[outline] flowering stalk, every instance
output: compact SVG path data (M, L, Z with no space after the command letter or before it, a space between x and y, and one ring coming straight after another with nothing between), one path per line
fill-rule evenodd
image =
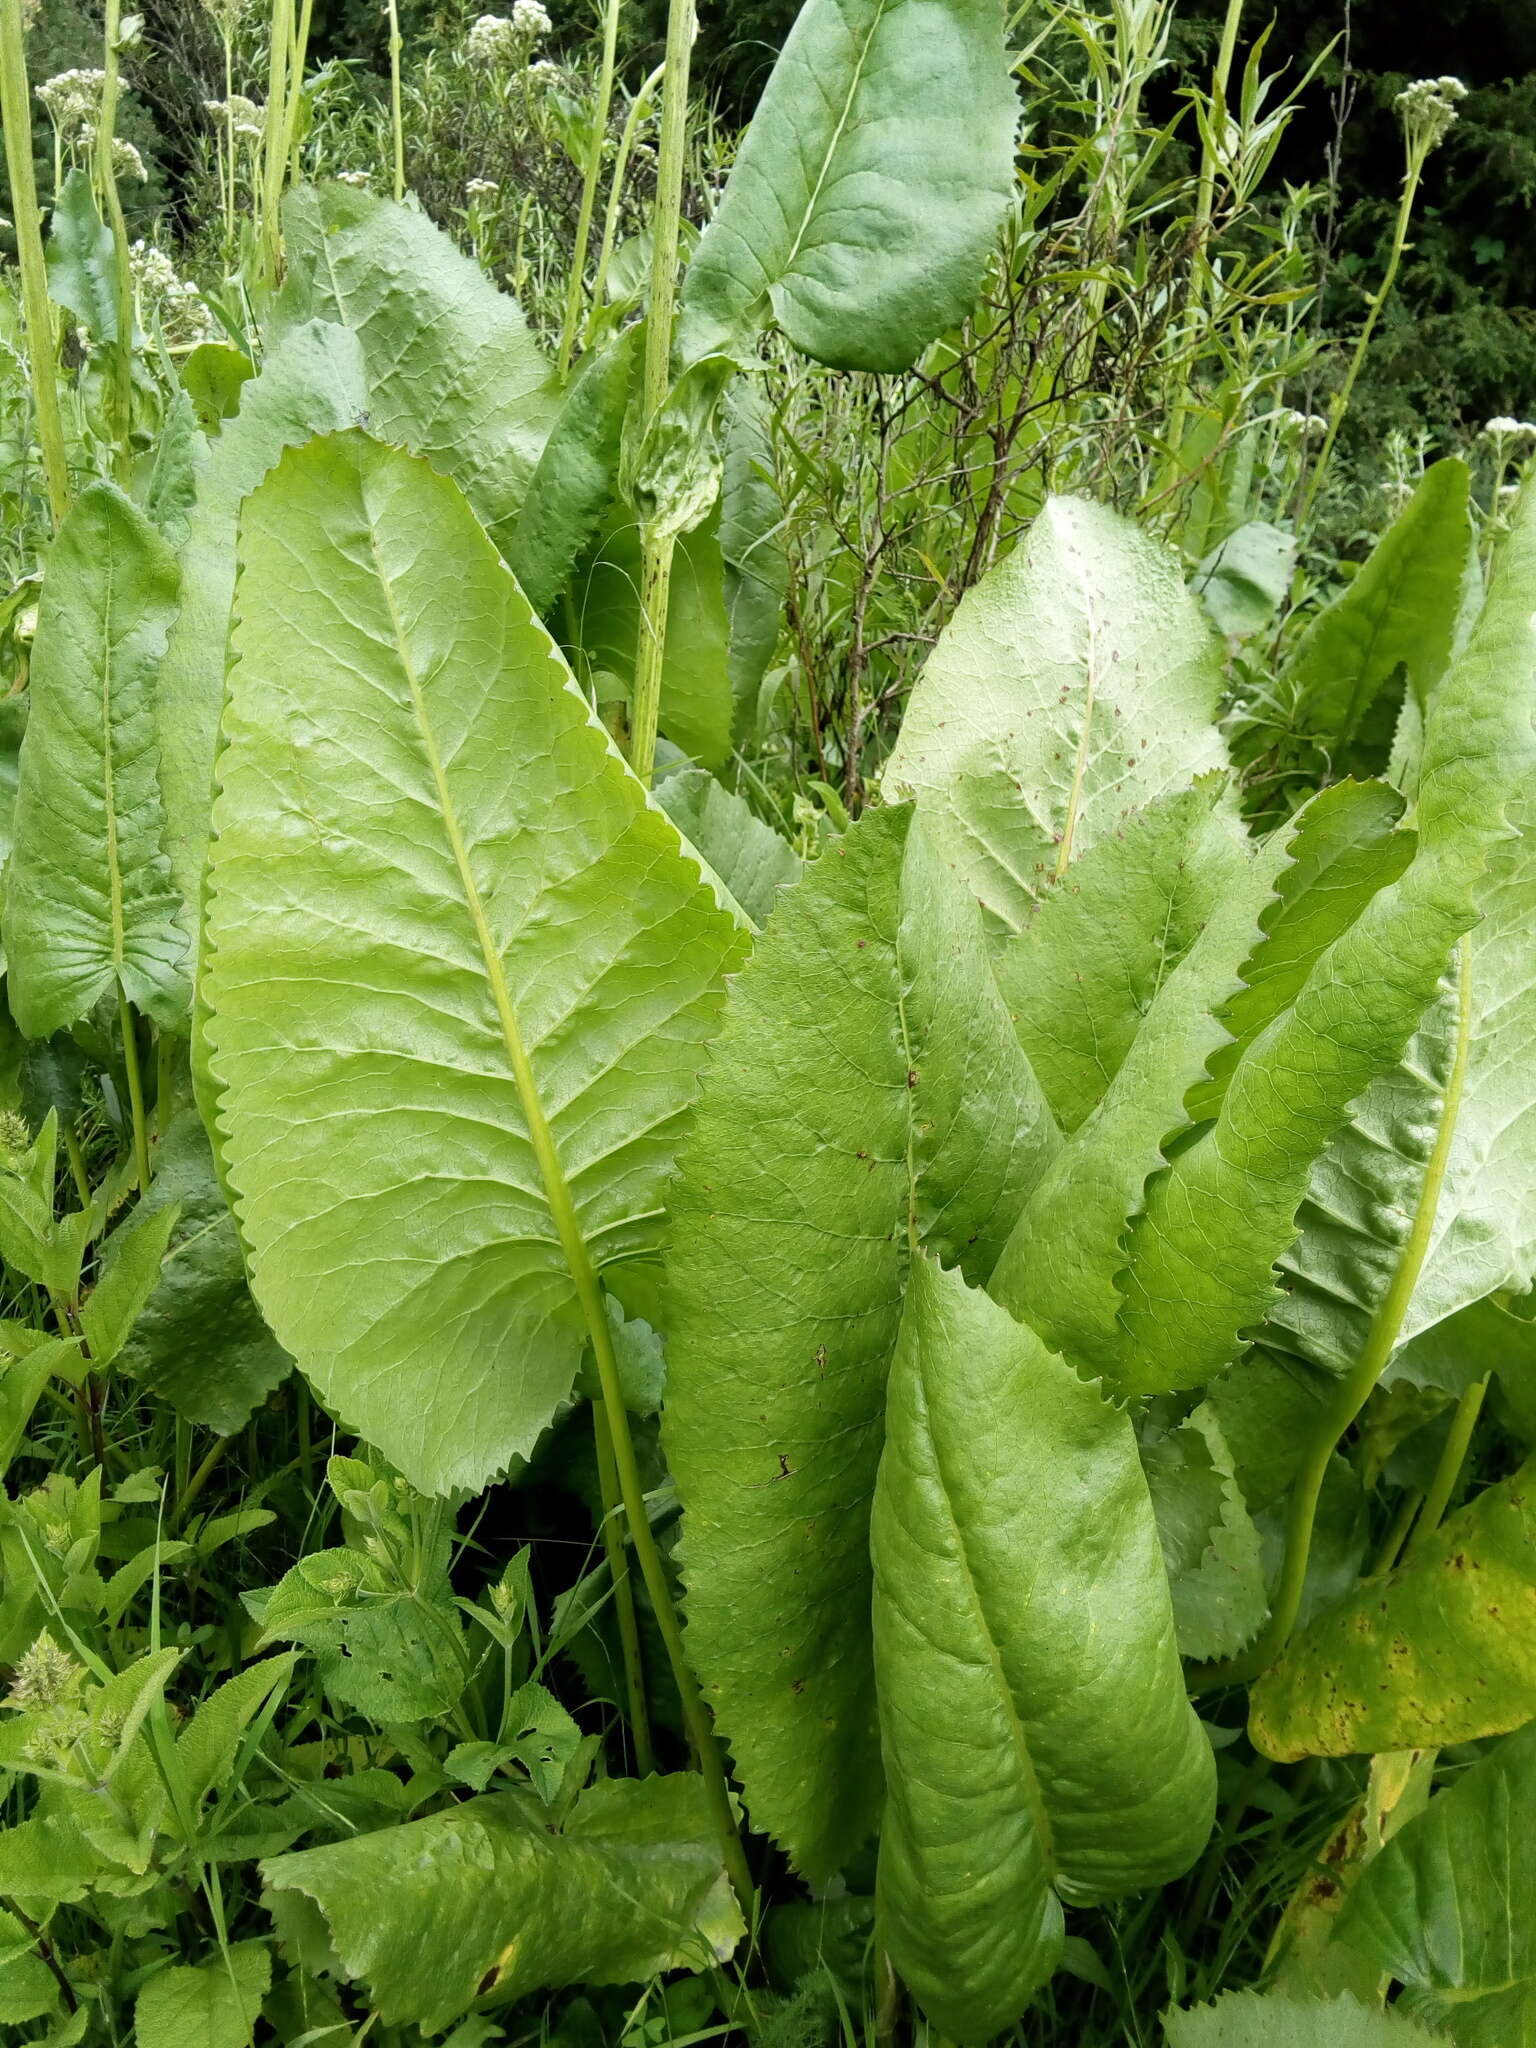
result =
M112 353L113 464L116 480L125 490L130 482L132 459L132 391L134 319L133 293L126 223L117 186L114 159L114 137L119 81L119 53L122 42L121 0L106 0L104 31L104 76L96 139L96 174L113 240L113 267L117 333Z
M20 265L30 382L52 520L56 529L67 510L70 493L66 450L57 390L53 317L47 290L46 266L31 149L31 129L22 0L0 0L0 109Z
M1328 430L1301 504L1298 525L1304 528L1322 483L1383 305L1390 296L1407 243L1414 202L1428 157L1440 145L1457 117L1455 103L1466 97L1467 87L1455 77L1444 76L1417 81L1398 94L1394 103L1404 124L1406 156L1403 184L1388 262L1379 288L1368 297L1368 309L1343 383L1329 407Z
M616 239L625 178L638 126L649 110L653 96L665 73L665 64L656 67L645 80L632 101L619 142L605 213L604 226L583 342L584 347L591 347L606 295L606 281Z
M622 0L606 0L602 55L593 109L592 128L580 202L558 354L558 369L562 378L569 370L579 319L587 250L609 119Z
M294 33L294 0L272 0L269 45L268 84L265 127L261 219L261 269L268 287L276 288L281 271L281 230L280 211L286 155L286 120L288 60Z
M641 393L641 433L661 411L669 388L690 63L695 24L693 0L670 0L656 198L652 219L652 256ZM641 588L629 754L631 765L642 782L649 784L653 770L674 540L668 536L643 538Z
M403 199L405 189L402 97L401 92L401 55L402 47L397 0L387 0L389 31L388 41L390 68L391 118L393 148L393 196L397 203Z

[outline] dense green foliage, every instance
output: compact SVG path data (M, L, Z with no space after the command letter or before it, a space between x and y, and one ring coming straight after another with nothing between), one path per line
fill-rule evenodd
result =
M1524 482L1536 427L1499 422L1467 461L1394 442L1386 498L1352 451L1408 234L1464 103L1446 76L1400 98L1402 188L1371 304L1334 348L1309 200L1275 182L1307 119L1252 50L1161 4L1011 22L994 0L805 0L742 134L713 127L689 88L690 0L671 0L665 82L629 75L647 22L610 0L602 48L542 59L543 10L390 9L383 87L316 60L377 25L344 7L215 5L178 24L189 282L160 246L131 248L113 129L149 26L107 6L101 68L34 172L27 63L52 46L22 0L0 0L17 268L0 279L0 488L10 519L0 622L0 942L0 2023L49 2048L671 2042L1510 2048L1536 2030L1536 1174L1536 490ZM265 79L263 106L201 92ZM1170 51L1196 83L1165 109Z

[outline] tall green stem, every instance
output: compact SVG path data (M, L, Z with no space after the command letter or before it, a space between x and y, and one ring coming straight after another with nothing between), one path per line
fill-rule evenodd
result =
M264 280L271 289L278 284L281 268L281 204L286 160L287 86L289 54L294 35L294 0L272 0L269 42L268 87L264 123L264 152L261 211L261 263Z
M141 1193L149 1187L150 1177L148 1127L134 1013L126 995L119 987L119 1014L132 1127L132 1137L137 1183Z
M30 382L52 521L56 529L67 511L70 497L67 457L57 387L55 342L31 146L30 102L21 0L0 0L0 112L20 266Z
M391 124L393 152L393 196L397 203L403 199L405 190L401 63L402 44L397 0L388 0Z
M1344 382L1330 404L1325 438L1309 478L1299 511L1298 527L1304 530L1327 470L1339 432L1347 412L1380 313L1393 288L1407 241L1414 202L1428 153L1417 148L1409 153L1389 258L1380 286L1369 298L1367 314L1356 341Z
M299 110L302 102L304 79L314 0L303 0L291 54L289 83L284 118L283 152L285 180L296 176L296 143Z
M1423 1507L1408 1550L1410 1556L1428 1541L1436 1531L1457 1489L1489 1383L1487 1374L1461 1394L1436 1470L1424 1498Z
M131 476L132 392L134 323L132 283L126 225L116 179L113 148L119 84L120 0L105 0L102 103L96 141L97 178L113 239L114 285L118 332L112 356L114 471L117 482L126 490Z
M224 259L227 264L232 257L235 240L236 182L237 149L233 100L233 52L231 35L226 27L222 32L225 95L224 116L227 183L222 177L224 205Z
M625 178L639 122L648 111L654 92L665 74L665 64L656 67L646 79L632 101L620 139L605 210L604 226L583 339L584 347L591 344L605 299L607 277L616 240Z
M625 1675L628 1712L637 1776L650 1776L654 1766L644 1674L632 1582L629 1570L622 1504L611 1432L605 1407L596 1403L593 1408L594 1437L603 1514L602 1537L614 1592L614 1603Z
M592 125L567 288L557 363L562 379L569 370L580 314L587 250L609 119L622 0L606 0L602 53L593 109Z
M693 0L670 0L659 154L657 198L652 218L652 255L641 398L641 425L648 426L662 409L669 387L691 54L695 22ZM648 783L652 774L658 721L669 588L674 542L670 536L644 539L629 760L638 778Z
M1330 1462L1341 1439L1358 1417L1399 1342L1403 1322L1429 1251L1438 1205L1450 1157L1464 1084L1472 1021L1472 981L1469 943L1464 937L1458 949L1458 1009L1457 1032L1436 1139L1427 1164L1411 1228L1386 1293L1373 1316L1360 1355L1323 1410L1294 1485L1288 1514L1284 1559L1269 1621L1249 1651L1234 1660L1205 1667L1195 1675L1196 1690L1249 1682L1270 1666L1290 1637L1299 1612L1305 1584L1317 1507Z

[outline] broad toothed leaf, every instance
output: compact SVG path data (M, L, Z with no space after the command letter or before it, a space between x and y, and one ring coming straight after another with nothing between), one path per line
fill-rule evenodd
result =
M1214 1408L1204 1401L1181 1424L1143 1442L1142 1455L1168 1572L1180 1655L1195 1661L1231 1657L1253 1640L1268 1611L1261 1545Z
M563 663L454 487L416 459L350 432L292 451L245 507L232 679L212 848L203 990L219 1119L258 1302L277 1337L343 1417L424 1490L478 1485L532 1445L572 1383L598 1299L597 1270L656 1247L664 1183L741 941L663 817L614 753Z
M1115 833L1138 808L1227 764L1213 721L1221 684L1216 643L1171 554L1112 511L1079 499L1051 498L1024 542L966 595L924 667L882 782L888 797L917 796L945 851L987 909L1012 930L1022 929L1043 889L1076 857Z
M677 344L685 361L750 347L755 328L772 318L804 352L838 368L898 372L966 312L978 289L1015 187L1013 145L1019 110L1003 44L1004 11L994 0L808 0L784 44L730 174L724 197L686 274Z
M1504 815L1512 793L1536 773L1531 709L1536 681L1536 498L1531 498L1507 538L1486 604L1469 642L1431 700L1416 810L1417 850L1402 875L1372 896L1352 925L1323 953L1292 1006L1254 1038L1232 1073L1214 1124L1155 1177L1128 1242L1122 1320L1127 1330L1127 1384L1153 1390L1202 1384L1231 1360L1244 1330L1260 1323L1278 1300L1273 1268L1297 1235L1296 1217L1314 1164L1372 1080L1395 1067L1450 962L1457 940L1477 921L1479 888L1490 857L1509 831Z
M1280 1993L1230 1992L1209 2005L1164 2015L1167 2048L1443 2048L1444 2037L1398 2012L1374 2009L1350 1997L1327 2000L1308 2000Z
M932 2020L947 2036L982 2043L1018 2018L1061 1952L1063 1899L1082 1905L1172 1880L1189 1867L1205 1843L1213 1817L1215 1774L1209 1743L1185 1696L1157 1528L1129 1420L991 1300L921 1257L914 1261L888 1390L886 1436L871 1516L875 1664L888 1788L877 1879L880 1941Z
M801 860L779 833L756 816L744 798L727 790L703 769L685 769L668 776L656 791L657 800L684 836L751 919L760 926L771 913L779 890L799 877Z
M672 1240L667 1269L668 1394L663 1436L685 1509L682 1547L690 1652L739 1767L751 1815L814 1877L841 1867L876 1823L880 1787L869 1632L869 1498L880 1453L884 1386L914 1242L925 1242L981 1280L1057 1136L989 975L978 914L903 807L869 814L783 893L750 965L737 979L672 1196Z
M165 820L158 787L154 700L155 676L178 605L178 574L173 556L151 523L113 485L99 481L84 489L48 554L32 662L31 709L21 751L13 849L6 871L4 931L10 1001L17 1022L29 1037L46 1038L83 1020L102 998L120 994L167 1027L180 1026L191 997L184 964L187 950L163 845Z

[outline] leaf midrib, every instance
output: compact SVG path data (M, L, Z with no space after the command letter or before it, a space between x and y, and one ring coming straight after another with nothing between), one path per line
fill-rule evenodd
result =
M110 536L105 547L105 586L100 697L102 728L103 795L106 829L106 856L113 962L120 980L125 954L125 924L117 813L115 802L115 774L112 715L112 629L114 585L114 566Z
M780 278L788 275L796 262L843 138L874 40L889 10L888 3L878 7L862 43L858 46L856 59L843 104L806 203L800 223L780 270Z

